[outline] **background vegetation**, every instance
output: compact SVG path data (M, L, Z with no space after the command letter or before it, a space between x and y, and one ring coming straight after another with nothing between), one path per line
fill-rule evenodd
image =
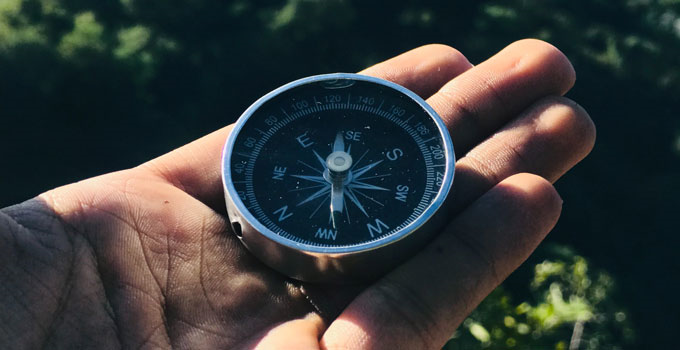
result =
M250 1L164 0L0 0L0 207L18 202L52 187L94 175L135 165L234 121L253 100L281 84L307 75L338 71L354 71L419 45L438 41L459 48L473 62L479 62L512 41L529 36L548 40L563 50L574 63L579 79L570 96L586 107L598 126L598 142L592 155L556 185L565 200L563 216L547 245L486 301L456 333L448 348L539 348L554 349L674 348L680 323L680 285L673 282L678 273L678 214L680 203L680 0L564 1L460 1L394 0L389 2L284 0Z

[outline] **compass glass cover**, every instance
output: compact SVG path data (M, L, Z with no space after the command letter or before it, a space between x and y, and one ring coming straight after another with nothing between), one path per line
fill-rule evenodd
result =
M225 162L231 179L234 201L246 215L255 220L256 228L284 239L294 245L319 248L358 246L377 241L415 229L432 213L432 206L444 186L450 185L453 152L448 137L425 106L403 91L370 80L341 79L313 81L282 88L264 97L246 112L237 126Z

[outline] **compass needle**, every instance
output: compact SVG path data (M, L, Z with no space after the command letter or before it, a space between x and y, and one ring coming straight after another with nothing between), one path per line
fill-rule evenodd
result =
M339 73L305 78L276 89L255 102L239 119L228 137L222 158L223 182L229 220L235 228L240 228L238 237L255 256L271 267L295 279L313 282L356 282L376 277L394 266L398 258L413 253L436 231L436 220L430 220L442 204L452 183L455 160L449 133L440 118L419 96L394 83L362 75Z
M333 186L331 192L331 211L336 212L342 213L344 205L343 198L343 191L344 193L342 186Z
M343 152L345 151L345 147L342 132L339 131L336 135L335 140L333 144L332 151L335 152L339 151Z

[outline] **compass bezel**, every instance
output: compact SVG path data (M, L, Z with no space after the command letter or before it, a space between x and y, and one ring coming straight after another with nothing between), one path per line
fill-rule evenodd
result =
M236 222L242 227L249 226L271 241L292 249L314 255L339 255L370 251L389 245L411 235L427 222L440 209L448 195L452 184L455 172L455 154L451 138L447 129L440 117L421 97L401 85L375 77L351 73L332 73L312 76L299 79L284 85L266 94L251 105L239 118L230 133L225 144L222 154L222 178L227 202L236 208L228 208L232 225ZM414 101L434 122L441 137L446 158L446 163L443 180L438 192L426 209L413 221L398 231L379 239L349 245L327 246L319 246L293 241L274 232L261 223L247 208L239 196L232 181L232 152L239 134L243 128L259 108L282 93L303 85L327 81L336 81L338 80L362 81L380 85L395 90Z

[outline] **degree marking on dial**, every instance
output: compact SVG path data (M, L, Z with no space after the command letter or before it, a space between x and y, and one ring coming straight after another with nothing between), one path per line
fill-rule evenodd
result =
M281 108L281 110L286 117L290 117L290 115L286 112L284 108Z
M242 156L247 158L251 158L251 154L249 154L242 152L235 152L236 155Z

